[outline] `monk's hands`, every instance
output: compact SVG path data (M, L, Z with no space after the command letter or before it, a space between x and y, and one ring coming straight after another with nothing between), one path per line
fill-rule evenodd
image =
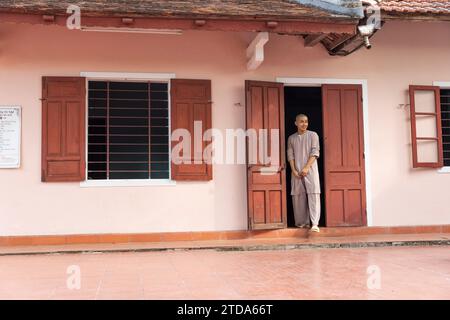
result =
M301 171L293 170L292 172L295 177L299 178L306 177L310 169L310 168L306 166L307 167L304 167Z
M300 173L300 177L306 177L310 169L309 167L305 166Z

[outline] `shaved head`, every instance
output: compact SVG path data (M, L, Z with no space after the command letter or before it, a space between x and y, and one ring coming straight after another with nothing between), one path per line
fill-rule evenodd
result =
M304 114L298 114L295 119L297 120L301 118L305 118L308 119L308 116Z
M309 123L308 117L304 114L298 114L296 117L295 124L299 133L301 134L305 132L307 130Z

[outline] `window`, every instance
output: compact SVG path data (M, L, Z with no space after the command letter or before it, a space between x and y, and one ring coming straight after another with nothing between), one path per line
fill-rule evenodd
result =
M87 180L143 179L169 179L169 117L168 94L168 83L142 82L93 81L88 81L88 147Z
M444 166L443 160L442 125L441 115L440 88L436 86L410 85L409 91L410 95L411 136L412 140L412 152L413 168L439 168Z
M61 77L47 76L42 78L42 142L41 181L46 182L82 182L84 186L123 185L152 185L161 183L166 184L175 181L212 181L212 164L204 160L202 163L170 163L170 145L177 145L177 141L170 141L169 130L169 117L171 130L183 129L192 132L196 121L202 121L202 136L211 128L212 118L211 81L196 79L176 79L174 74L124 73L99 73L85 72L79 77ZM156 79L130 81L121 79ZM111 81L102 80L109 78L121 80ZM203 143L202 152L206 150L207 145ZM169 108L169 87L170 89L170 111Z
M443 145L443 154L444 166L450 167L450 89L440 89L441 112L442 133Z

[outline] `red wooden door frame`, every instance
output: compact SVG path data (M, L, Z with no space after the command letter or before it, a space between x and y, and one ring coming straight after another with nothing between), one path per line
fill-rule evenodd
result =
M248 164L247 171L247 192L248 214L248 226L249 230L287 228L286 166L284 118L284 85L280 83L255 81L246 81L246 119L247 129L258 126L258 129L279 128L280 148L279 168L276 173L271 175L263 175L261 170L266 166L258 164L260 159L259 158L257 164ZM255 125L256 112L258 112L260 123ZM278 123L276 123L276 115L270 113L277 113L278 117ZM270 138L270 130L268 130L268 135ZM248 139L247 141L247 151L248 149Z
M325 219L327 227L340 226L367 226L367 220L366 184L365 171L364 146L364 131L363 118L362 95L362 85L346 84L333 85L323 84L322 89L323 100L322 104L323 124L324 131L323 133L324 145L324 149L322 152L324 159L324 179L325 183L323 195L325 198ZM348 188L343 190L345 199L343 204L344 206L343 211L348 210L349 206L348 201L348 192L353 190L359 190L360 210L360 219L358 223L345 223L337 224L332 221L333 209L331 205L331 192L333 187L330 180L331 176L330 174L333 169L327 162L327 143L326 122L329 118L325 108L326 99L324 92L326 88L336 88L342 90L350 89L357 90L357 102L358 109L357 126L359 134L359 153L361 167L359 168L360 182L356 189L352 189L355 185L343 186ZM249 229L287 228L287 209L286 204L287 200L287 190L285 174L286 174L284 169L282 176L284 176L282 185L283 193L283 222L276 224L268 224L257 226L252 222L253 202L251 191L252 189L250 184L252 172L259 169L256 167L252 167L247 170L248 191L248 201ZM285 105L284 96L284 90L281 90L280 118L282 121L282 127L280 131L281 142L280 151L282 154L283 167L286 165L285 154L285 147L284 143L285 139L284 120ZM249 88L252 84L258 85L268 85L284 87L282 83L263 82L255 81L246 81L246 90L247 102L251 99ZM247 128L249 128L249 120L251 117L251 109L247 107L246 115L247 121ZM338 172L347 173L352 171L341 167Z
M366 186L365 171L364 140L364 133L362 99L362 85L322 85L323 105L323 125L324 131L323 135L324 143L324 167L325 199L326 214L325 218L327 227L346 226L367 226L367 220ZM352 149L356 146L351 145L352 141L345 141L344 140L342 124L344 120L343 113L349 110L343 110L345 103L345 97L346 91L356 91L356 101L352 101L357 104L357 122L356 126L358 137L352 142L358 141L359 151L358 157L359 165L350 165L346 162L349 157L346 153L346 148ZM339 112L336 114L327 111L329 100L327 94L328 90L332 90L339 91ZM341 159L334 154L338 151L332 143L340 133L341 153ZM339 130L333 133L331 121L335 121L334 126L339 119ZM350 138L355 132L349 131ZM341 165L337 164L341 160ZM350 146L346 145L350 142Z

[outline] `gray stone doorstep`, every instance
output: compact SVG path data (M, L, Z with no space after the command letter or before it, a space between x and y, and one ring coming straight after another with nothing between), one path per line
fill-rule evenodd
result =
M444 240L430 240L378 241L356 242L321 243L276 244L238 245L211 245L199 246L175 247L131 248L103 249L86 249L45 251L36 251L10 252L0 253L0 256L35 255L50 255L73 254L88 254L111 253L142 252L184 251L205 250L214 250L219 252L238 251L257 251L280 250L318 249L360 248L391 247L443 246L450 246L450 239Z

